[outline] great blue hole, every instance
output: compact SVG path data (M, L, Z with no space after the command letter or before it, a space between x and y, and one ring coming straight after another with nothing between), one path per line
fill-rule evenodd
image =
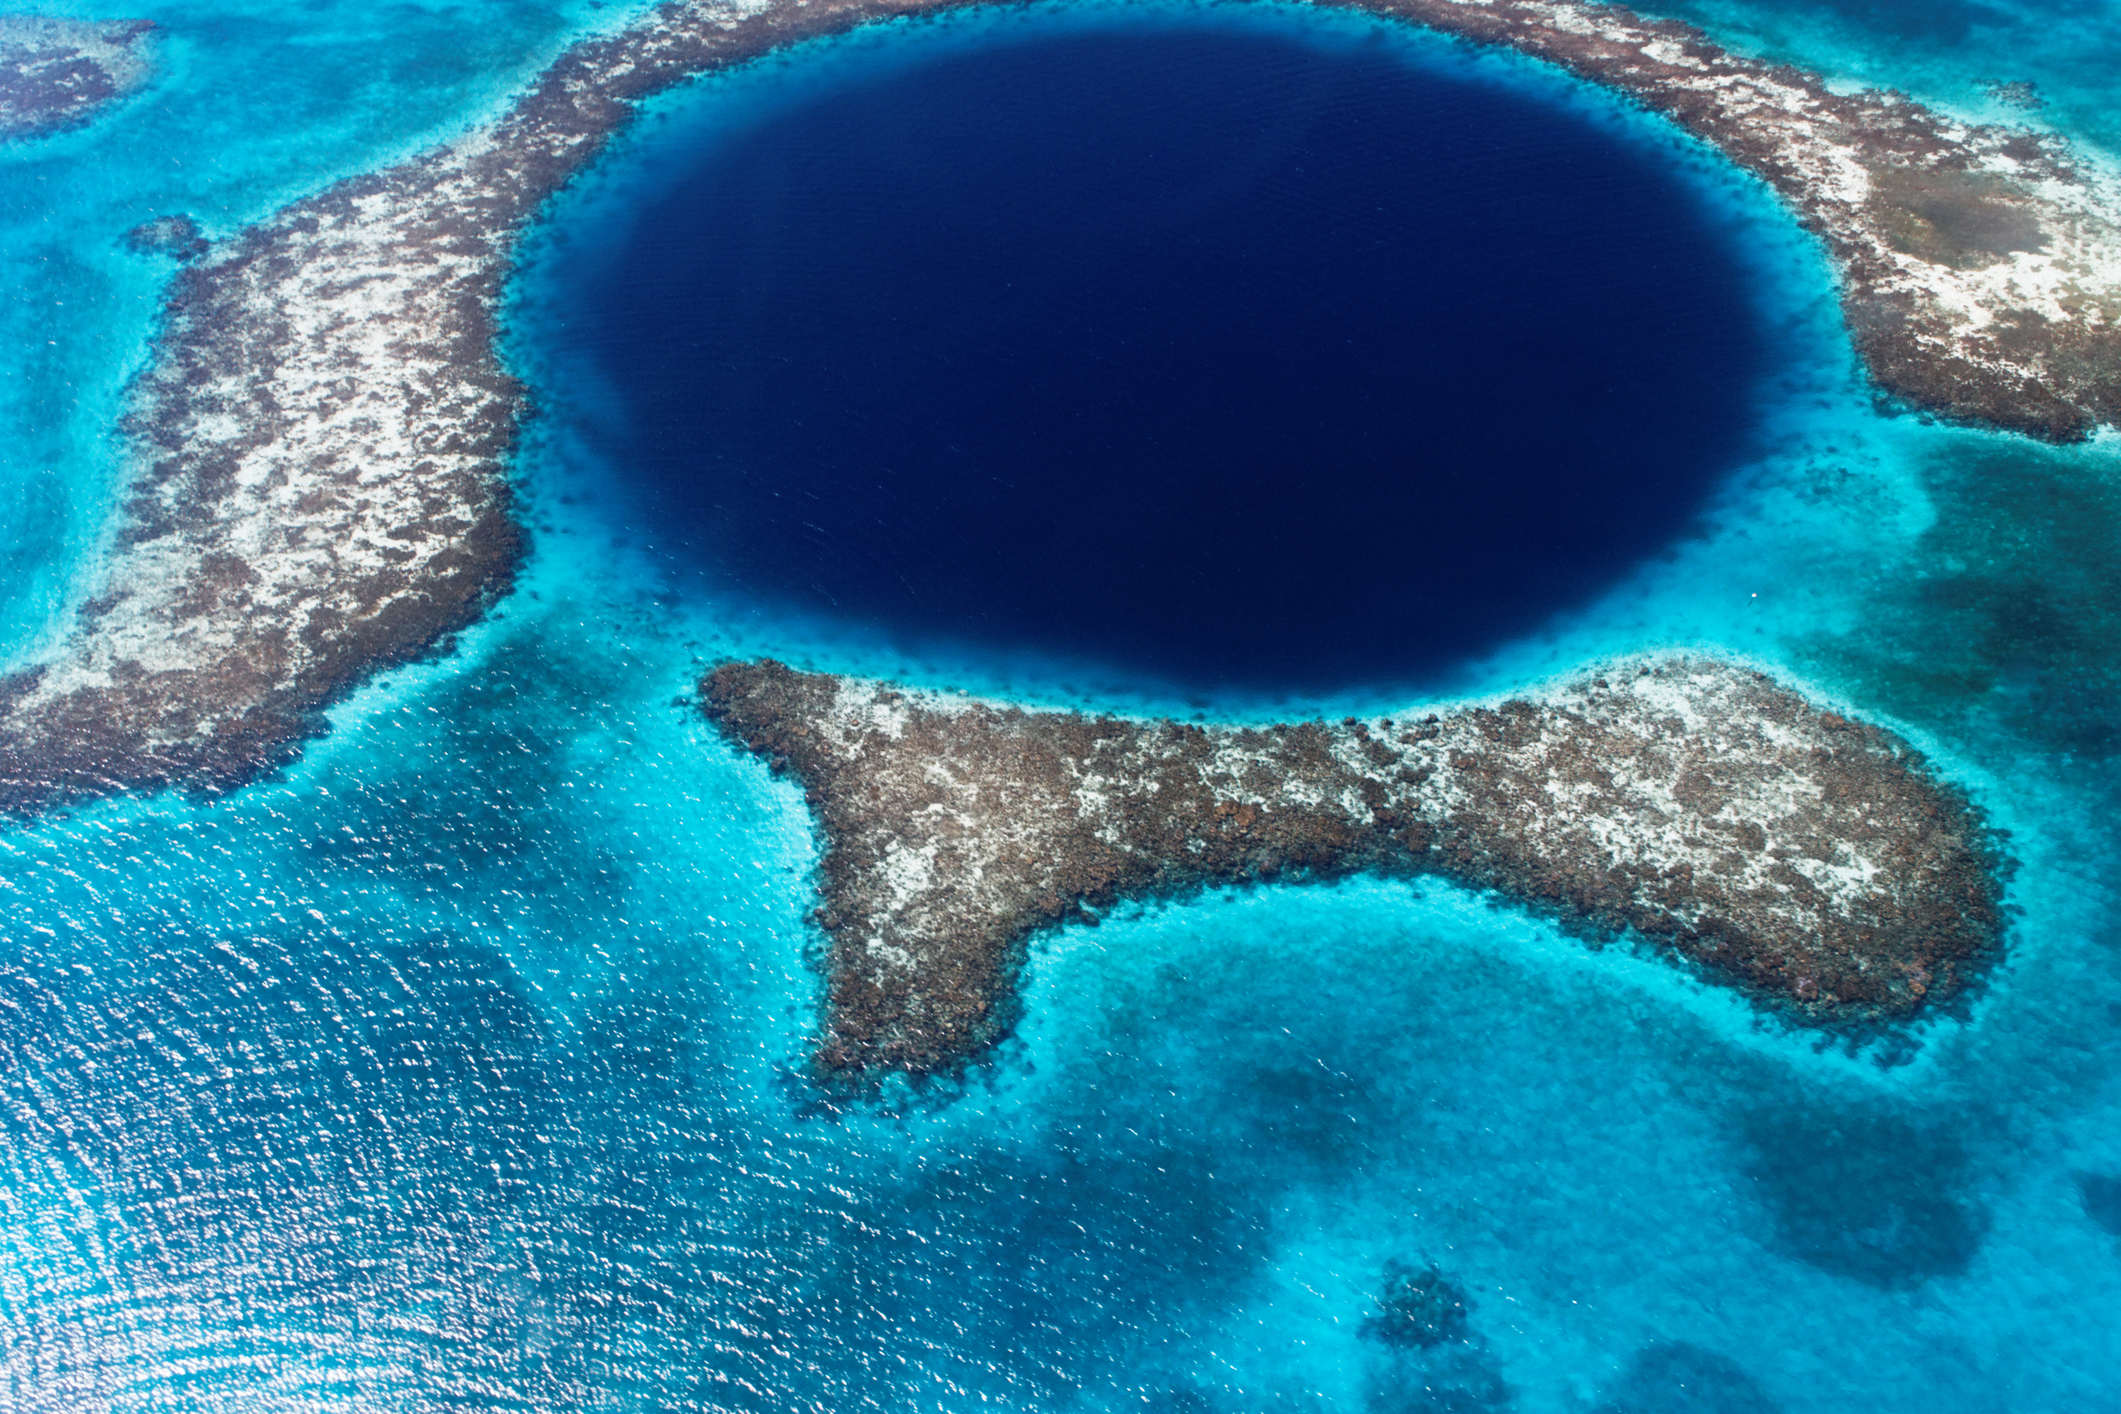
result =
M1052 655L1187 689L1289 692L1430 679L1592 598L1683 534L1746 447L1768 342L1740 255L1672 154L1529 88L1465 67L1413 62L1389 45L1332 47L1205 23L1164 29L1082 30L968 49L850 79L698 144L632 212L618 250L560 297L566 342L612 399L600 436L630 518L737 599L879 631L903 646L949 644Z

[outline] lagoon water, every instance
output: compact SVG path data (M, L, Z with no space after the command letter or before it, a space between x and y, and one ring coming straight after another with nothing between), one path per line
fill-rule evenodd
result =
M1851 363L1818 254L1758 188L1655 122L1523 62L1300 9L1076 6L905 25L807 50L664 98L551 213L512 295L509 354L546 404L518 467L534 548L519 590L451 655L364 686L295 768L219 801L116 800L0 831L0 1399L31 1411L578 1409L1559 1411L2071 1411L2102 1407L2121 1383L2121 974L2113 944L2121 450L2111 438L2068 450L1878 414ZM1938 1020L1897 1051L1823 1048L1666 969L1451 890L1372 882L1213 896L1058 935L1035 953L1021 1033L962 1090L837 1106L800 1073L818 987L806 916L816 847L796 791L720 746L684 700L703 664L745 652L1046 701L1219 716L1404 708L1406 668L1171 683L1130 667L1109 637L1080 642L889 624L731 583L711 553L638 509L645 482L612 454L627 390L595 377L564 305L578 273L714 142L727 154L945 64L970 82L1045 45L1100 52L1121 37L1173 51L1312 56L1539 108L1699 224L1695 251L1736 268L1759 359L1744 406L1650 542L1452 668L1451 692L1502 690L1614 653L1694 645L1742 655L1915 738L2014 833L2012 955L1967 1018ZM173 62L161 84L85 132L0 154L0 260L10 277L0 597L11 650L31 654L98 564L121 465L110 430L171 268L116 244L145 215L189 209L221 235L336 174L372 167L488 113L572 35L625 20L616 6L188 2L163 11ZM1720 4L1705 16L1771 52L1995 116L1976 78L2034 79L2064 130L2115 144L2093 77L2121 60L2121 24L2075 5L1971 5L1959 40L1870 7ZM1389 1274L1434 1265L1466 1294L1464 1337L1427 1351L1375 1338ZM1590 410L1572 464L1598 475Z

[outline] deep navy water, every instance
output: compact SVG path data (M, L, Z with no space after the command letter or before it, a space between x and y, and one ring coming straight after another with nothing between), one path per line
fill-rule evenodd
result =
M641 121L551 207L511 293L508 354L543 409L518 460L533 549L517 592L435 662L393 671L333 715L333 729L282 775L216 801L143 797L0 828L0 1406L30 1411L960 1410L2074 1413L2111 1407L2121 1386L2121 442L2070 448L1929 424L1876 409L1842 331L1818 250L1759 187L1664 125L1538 66L1347 17L1280 6L1059 5L881 28L719 77L650 104ZM1439 125L1471 103L1508 117L1513 162L1587 154L1561 175L1685 218L1638 234L1734 303L1744 395L1662 486L1611 485L1596 398L1566 417L1483 378L1434 441L1394 441L1431 476L1437 449L1539 428L1560 465L1531 467L1672 518L1427 688L1407 688L1405 661L1303 684L1294 672L1207 687L1165 682L1124 662L1115 639L1007 641L926 621L897 628L736 582L710 523L642 509L667 476L631 463L624 396L576 323L583 295L671 194L704 173L761 177L776 146L919 76L1115 51L1118 36L1165 55L1165 94L1213 107L1212 74L1340 76L1316 123L1338 122L1355 94ZM1847 1054L1624 949L1593 950L1522 913L1443 888L1363 881L1210 897L1072 929L1040 944L1027 976L1026 1020L993 1064L960 1091L835 1106L802 1077L817 992L810 910L818 849L789 783L729 750L686 703L698 673L717 657L767 653L1023 699L1236 717L1402 708L1516 689L1609 655L1670 648L1740 654L1842 709L1904 730L2014 834L2010 958L1966 1018L1936 1020L1902 1054ZM169 67L157 85L81 133L0 151L0 633L30 657L93 587L127 470L116 434L124 385L146 356L169 263L126 252L120 233L148 215L191 210L218 237L332 180L462 131L499 107L571 38L638 12L586 3L187 0L126 7L169 30ZM1685 12L1746 49L1893 86L1955 113L2053 124L2114 181L2121 30L2110 5L1685 2ZM1357 500L1310 520L1319 560L1360 546L1460 553L1455 532ZM1193 510L1168 554L1271 523L1240 508ZM1665 377L1607 357L1594 373L1656 400ZM2048 106L2010 110L1979 81L2033 79ZM1095 229L1095 193L1054 199L1069 230ZM1605 212L1534 210L1526 225L1590 228ZM1290 80L1223 110L1290 112ZM1056 105L1026 90L995 142ZM1610 247L1566 247L1621 278L1636 266ZM1263 299L1334 273L1279 269ZM790 454L786 427L749 427L762 453ZM1049 542L1127 520L1101 506ZM1369 211L1343 206L1342 239L1359 248ZM1087 131L1107 115L1089 100L1062 106Z
M737 594L878 627L902 640L1037 649L1196 689L1312 690L1434 676L1590 599L1689 528L1712 488L1746 452L1768 341L1745 268L1693 185L1662 154L1503 81L1415 63L1379 44L1337 51L1291 37L1200 27L1076 34L962 54L841 86L699 147L586 275L563 284L552 313L618 408L603 445L643 523Z

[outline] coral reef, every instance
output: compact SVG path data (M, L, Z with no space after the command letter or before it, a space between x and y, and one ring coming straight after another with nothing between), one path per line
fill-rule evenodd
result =
M703 708L729 740L800 780L824 838L817 920L830 941L829 1003L816 1059L821 1072L866 1084L878 1073L951 1071L1004 1035L1016 1016L1016 972L1033 933L1129 899L1180 895L1207 885L1371 872L1438 875L1548 912L1587 936L1641 938L1801 1020L1822 1024L1896 1021L1959 995L2000 946L2000 885L1993 843L1972 807L1891 734L1820 709L1758 673L1713 660L1633 663L1538 695L1420 717L1227 728L1039 711L794 670L770 661L721 665L701 683Z
M130 229L124 236L124 244L136 253L165 255L180 261L192 261L210 250L210 244L193 218L188 215L179 214L154 218Z
M0 17L0 138L36 137L83 125L108 104L141 88L153 74L154 23L143 20L92 21L16 15Z
M1365 1337L1399 1349L1426 1349L1466 1338L1469 1315L1466 1292L1433 1264L1418 1269L1397 1263L1387 1271L1385 1291L1377 1299L1379 1310L1365 1319L1359 1331Z

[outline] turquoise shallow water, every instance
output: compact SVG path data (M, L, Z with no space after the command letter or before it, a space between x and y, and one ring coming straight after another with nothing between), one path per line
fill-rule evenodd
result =
M1095 678L1079 664L929 654L733 609L597 512L598 467L558 417L539 423L520 470L536 547L519 591L448 660L397 671L357 693L296 768L218 802L114 801L0 833L0 1356L9 1403L28 1410L861 1409L2064 1411L2103 1407L2121 1374L2121 1247L2081 1180L2121 1172L2121 978L2113 948L2117 444L2061 449L1875 416L1855 380L1815 255L1753 188L1651 127L1746 242L1777 320L1806 349L1775 391L1767 448L1727 489L1708 527L1604 599L1469 671L1468 691L1532 680L1602 654L1690 644L1741 653L1917 738L2015 834L2013 954L1967 1022L1938 1022L1900 1057L1823 1050L1654 962L1582 945L1454 890L1379 883L1262 891L1125 914L1038 949L1023 1031L961 1095L835 1108L796 1075L818 988L804 918L815 848L796 791L720 748L684 700L703 663L755 650L1034 698L1220 714L1403 704L1190 702ZM178 208L223 232L337 173L372 165L477 116L604 9L494 5L217 7L167 12L173 66L161 85L90 131L0 155L0 265L11 277L0 581L8 644L29 652L97 558L116 472L108 428L169 270L115 247L133 220ZM659 143L859 66L906 61L908 38L858 41L672 99L560 208L558 226L614 212ZM1951 42L1893 28L1888 10L1723 12L1839 71L1941 91ZM2098 11L2001 8L1984 41L2055 95L2056 121L2101 136L2063 45L2121 45ZM1468 1296L1465 1340L1424 1354L1362 1336L1393 1263L1439 1266ZM556 268L546 250L515 291L513 357L538 379L537 282ZM1077 12L946 25L930 43L980 44L994 25L1111 22ZM1598 121L1637 121L1591 94Z

